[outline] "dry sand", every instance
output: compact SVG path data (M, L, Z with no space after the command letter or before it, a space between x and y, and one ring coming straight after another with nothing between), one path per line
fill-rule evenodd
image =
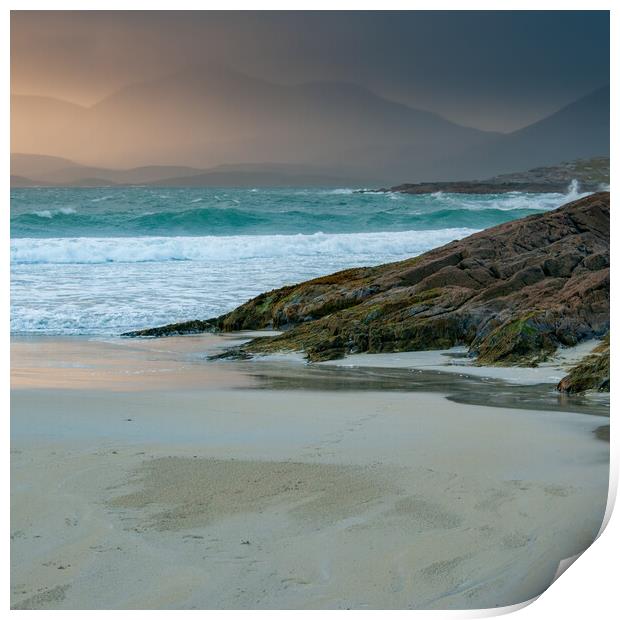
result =
M150 379L124 391L109 368L113 344L88 343L84 356L91 361L102 357L106 379L90 386L81 375L51 390L44 371L31 372L28 384L12 385L12 605L16 608L477 608L517 604L543 591L553 579L559 561L586 548L598 532L607 499L608 445L592 432L607 420L594 415L465 405L449 401L440 394L396 391L331 391L254 389L256 380L236 364L200 364L194 353L215 345L209 339L172 339L141 344L142 353L132 348L131 366L142 356L146 369L153 369L153 347L158 346L171 374L180 373L172 352L187 366L190 355L193 378L179 390ZM15 368L33 367L33 356L23 361L13 349ZM224 372L229 380L223 389L213 377Z

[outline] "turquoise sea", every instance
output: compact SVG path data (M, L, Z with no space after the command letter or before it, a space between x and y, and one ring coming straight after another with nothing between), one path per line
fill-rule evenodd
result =
M460 195L443 193L415 196L391 193L358 193L354 189L114 188L32 188L11 190L11 331L20 334L70 334L113 335L125 330L194 318L209 318L229 310L260 292L345 268L400 260L505 221L555 208L581 195L573 185L565 194Z

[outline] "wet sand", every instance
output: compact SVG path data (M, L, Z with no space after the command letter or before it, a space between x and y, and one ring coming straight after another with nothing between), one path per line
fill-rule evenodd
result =
M459 377L447 375L445 390L424 391L405 374L362 374L350 369L310 368L294 363L205 362L205 355L231 343L229 339L209 336L148 341L91 342L85 339L25 339L12 343L12 606L19 608L476 608L517 604L543 591L553 579L559 561L586 548L598 532L607 500L608 444L595 437L594 430L607 422L604 405L582 414L569 411L485 406L445 398ZM490 387L471 377L460 387L465 393Z

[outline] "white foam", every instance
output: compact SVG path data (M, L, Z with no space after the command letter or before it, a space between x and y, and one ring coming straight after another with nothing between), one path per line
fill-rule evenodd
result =
M64 207L66 208L62 208L55 210L47 210L35 211L33 214L41 218L50 219L56 215L62 214L67 215L76 213L75 209L68 207Z
M204 261L213 262L261 258L282 258L288 260L298 257L338 255L368 257L377 255L392 256L414 255L476 232L466 227L436 230L341 234L251 235L220 237L215 236L193 237L117 237L95 238L82 237L74 238L19 238L11 240L11 263L16 264L86 264L116 262L125 263L179 261Z
M352 194L357 190L355 190L351 188L338 188L336 189L328 190L325 194L336 195L348 195Z
M483 211L489 209L495 209L504 211L521 210L527 210L546 211L555 209L569 202L588 196L590 192L579 193L579 183L574 179L568 187L566 193L531 194L519 192L510 192L503 194L490 195L487 200L482 200L478 197L453 194L438 196L442 201L452 202L460 208L472 211Z

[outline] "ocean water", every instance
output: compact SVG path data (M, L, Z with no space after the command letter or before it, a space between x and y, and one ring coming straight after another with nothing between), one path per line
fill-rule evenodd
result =
M11 190L11 332L17 334L59 334L114 335L126 330L197 318L208 318L225 312L259 293L352 266L370 265L407 258L501 222L552 209L581 195L574 184L563 194L460 195L443 193L415 196L390 193L358 193L351 189L57 188L29 188Z

